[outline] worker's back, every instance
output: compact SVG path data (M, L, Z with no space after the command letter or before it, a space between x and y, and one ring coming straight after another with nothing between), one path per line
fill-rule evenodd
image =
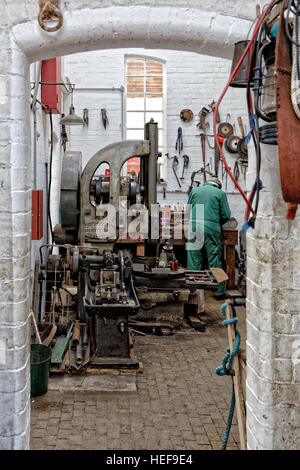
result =
M221 231L221 225L229 219L231 214L226 194L213 183L206 183L197 188L194 188L190 194L188 202L191 206L190 218L192 223L192 231L200 230L199 229L204 222L204 231L207 233L212 232ZM202 204L204 207L204 214L203 212L204 219L196 213L196 206Z

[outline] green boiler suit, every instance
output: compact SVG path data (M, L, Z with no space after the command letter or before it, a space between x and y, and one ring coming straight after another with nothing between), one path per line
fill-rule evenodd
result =
M221 226L230 218L231 214L226 194L213 183L208 182L197 188L194 188L191 192L188 201L190 208L189 235L188 240L188 270L201 270L203 262L203 250L205 250L207 257L209 267L222 267L221 260L222 247L221 238ZM202 248L196 249L192 249L195 242L195 234L198 234L200 240L202 235L203 244ZM225 293L225 283L220 283L215 294L216 298ZM196 205L203 205L201 212L196 213Z

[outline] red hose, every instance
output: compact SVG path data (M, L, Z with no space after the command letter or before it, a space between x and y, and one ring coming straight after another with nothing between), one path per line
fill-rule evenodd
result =
M214 112L213 127L215 142L218 148L221 157L227 172L235 185L244 199L250 211L255 215L255 212L250 202L250 198L248 200L246 195L239 185L231 172L224 155L220 144L218 140L217 133L217 116L220 105L228 89L243 61L248 52L253 45L253 43L260 27L272 6L276 0L272 0L259 19L255 27L252 38L236 66L230 77L228 82L225 87L216 105Z

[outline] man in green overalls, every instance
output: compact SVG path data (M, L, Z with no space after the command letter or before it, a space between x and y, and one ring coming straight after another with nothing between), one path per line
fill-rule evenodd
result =
M208 182L199 187L192 190L188 200L190 207L189 237L188 244L188 270L201 270L203 263L203 249L206 253L209 267L222 268L221 257L222 250L221 235L221 226L230 218L231 214L226 194L221 190L222 184L218 178L213 177L208 180ZM221 300L226 298L225 283L219 283L218 289L214 295L217 300ZM200 243L195 239L195 234ZM201 241L202 236L203 245Z

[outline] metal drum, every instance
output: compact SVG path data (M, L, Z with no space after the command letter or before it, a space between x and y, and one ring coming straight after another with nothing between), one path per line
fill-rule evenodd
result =
M230 85L233 87L246 88L248 83L248 79L247 78L248 74L249 60L249 51L243 61L233 80ZM248 45L250 41L240 41L234 44L234 53L232 62L231 75ZM250 86L253 86L253 76L251 70L250 77Z

